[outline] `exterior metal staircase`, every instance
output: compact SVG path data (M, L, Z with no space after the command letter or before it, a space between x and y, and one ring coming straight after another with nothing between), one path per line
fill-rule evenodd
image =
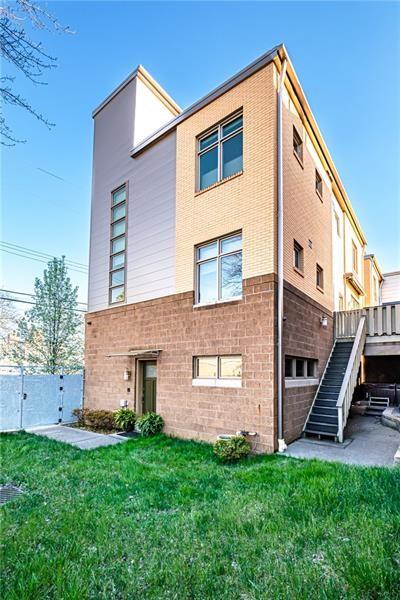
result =
M366 316L361 316L356 325L353 336L337 336L323 374L303 430L303 435L330 437L336 441L343 442L343 434L349 413L354 390L357 384L357 379L366 337Z
M337 438L338 434L338 410L336 405L340 392L353 345L353 341L336 341L328 361L327 366L323 375L304 429L304 433L313 435L326 436Z

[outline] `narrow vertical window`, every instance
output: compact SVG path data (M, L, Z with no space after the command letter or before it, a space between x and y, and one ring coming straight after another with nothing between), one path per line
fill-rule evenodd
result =
M109 285L109 304L119 303L125 301L126 273L126 244L127 192L125 184L113 192L112 191L111 210L110 243L110 262Z
M197 141L198 167L198 182L197 186L198 190L202 190L210 186L243 170L243 116L240 114L220 124L203 136L199 137Z
M322 199L323 193L323 184L322 179L318 171L316 169L315 172L315 189L320 198Z
M324 279L323 270L321 266L317 264L316 267L316 284L317 288L323 291L324 287Z
M336 232L338 237L340 237L340 220L338 215L335 211Z
M358 273L358 250L356 245L353 240L352 243L352 261L353 271L356 273Z
M301 137L296 128L293 125L293 149L294 153L297 157L302 164L303 162L303 142Z
M293 256L293 264L296 270L303 272L304 268L303 248L302 247L295 239L294 241Z

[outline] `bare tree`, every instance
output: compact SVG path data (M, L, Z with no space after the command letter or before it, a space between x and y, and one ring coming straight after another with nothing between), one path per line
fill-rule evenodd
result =
M70 29L61 25L57 19L41 4L33 0L5 0L0 7L0 50L2 59L8 62L16 71L21 73L34 84L46 85L42 78L45 72L56 67L56 58L45 52L41 42L31 39L26 30L26 25L38 30L63 33L72 33ZM13 88L15 77L3 74L0 78L0 95L3 106L7 104L24 109L50 129L54 125ZM2 145L12 146L16 143L26 141L16 138L7 122L2 108L0 114L0 141Z

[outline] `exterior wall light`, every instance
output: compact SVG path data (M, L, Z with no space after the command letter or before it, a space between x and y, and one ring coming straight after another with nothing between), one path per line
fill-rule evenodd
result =
M327 316L323 315L322 316L320 319L320 323L322 327L326 328L328 325L328 320Z
M131 377L131 371L129 369L125 369L123 375L124 382L125 381L129 381Z
M120 404L121 409L122 408L126 408L128 405L128 401L124 399L121 399L119 404Z

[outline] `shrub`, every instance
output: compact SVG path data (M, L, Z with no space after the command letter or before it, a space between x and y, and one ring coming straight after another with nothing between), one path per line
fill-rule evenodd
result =
M219 439L214 444L214 452L221 462L234 462L246 457L250 453L251 445L245 437L240 435L225 439Z
M136 416L134 411L128 408L121 408L114 413L114 418L116 426L120 429L124 431L131 431L135 428Z
M146 437L157 434L163 430L164 422L161 416L154 413L150 412L145 414L138 417L136 423L137 428L140 432L142 436Z
M104 430L109 431L114 430L116 426L114 418L114 411L101 410L79 409L75 409L73 412L74 416L76 416L78 420L78 425L82 426L86 426L96 430Z

